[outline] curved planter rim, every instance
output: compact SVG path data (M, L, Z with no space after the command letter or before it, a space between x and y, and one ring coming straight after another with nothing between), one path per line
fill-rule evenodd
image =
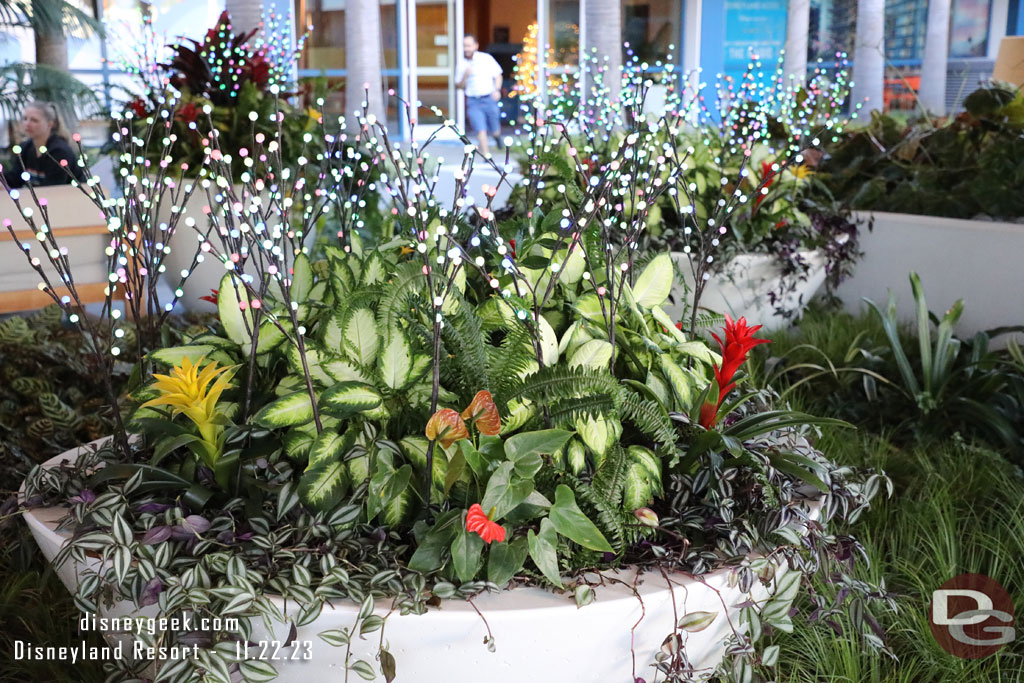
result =
M730 633L740 602L751 599L759 603L771 596L767 588L756 582L747 594L730 585L730 575L737 566L729 565L698 576L676 571L664 577L658 570L644 571L632 566L592 573L584 576L594 589L596 600L581 609L576 606L571 589L561 594L536 586L518 586L495 593L483 593L468 601L448 598L422 615L391 615L388 619L388 639L397 658L400 652L414 667L434 667L429 656L422 663L425 631L432 633L426 640L455 654L485 651L478 636L494 629L496 640L508 643L508 649L521 651L511 658L515 663L515 677L501 678L510 665L507 661L493 671L493 683L523 680L518 663L532 651L562 652L555 644L566 629L597 629L582 646L579 657L618 650L611 661L651 659L680 616L693 611L713 611L724 616L703 632L687 634L693 664L713 671L724 656L724 641ZM71 534L54 528L67 509L61 506L27 510L23 515L43 553L50 562ZM360 607L353 601L338 601L326 607L313 624L299 628L299 638L316 639L315 634L331 628L350 627ZM565 677L545 667L556 681L581 681L614 680L595 675L587 679L585 665L576 678L576 668L567 669ZM60 454L42 464L46 468L74 459L97 441ZM78 568L69 563L57 570L70 592L77 586ZM295 602L270 593L266 595L285 615L294 616L299 610ZM311 666L295 666L292 674L285 673L278 681L306 683ZM491 660L476 658L463 675L487 671ZM130 603L121 603L119 613L150 615L142 610L155 611L155 605L141 610ZM439 678L417 675L413 680L429 683L435 681L472 680L461 675ZM821 502L808 498L808 519L819 519ZM461 655L444 669L454 673L462 663ZM323 669L325 674L338 671L336 662ZM787 569L776 560L776 578ZM577 667L580 660L569 657L566 661ZM383 617L389 610L380 607L375 611ZM372 657L376 650L364 652L364 659ZM18 494L24 498L24 482ZM643 625L631 631L634 622Z

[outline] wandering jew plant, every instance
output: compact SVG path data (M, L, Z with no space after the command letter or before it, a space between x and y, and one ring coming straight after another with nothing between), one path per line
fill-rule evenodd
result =
M774 405L771 390L752 386L741 368L757 327L729 321L720 355L702 339L696 316L684 332L663 310L675 274L669 254L646 252L641 245L658 201L693 211L692 150L674 143L687 127L685 112L644 113L647 78L628 84L615 123L592 128L586 116L549 117L534 107L524 141L525 161L481 159L464 134L455 160L431 156L438 131L423 143L397 144L383 123L364 110L331 123L322 114L298 139L285 134L285 113L249 112L251 140L234 148L219 134L212 104L194 120L203 161L199 170L139 151L148 141L172 146L173 95L166 109L119 125L124 199L98 201L111 215L110 296L100 319L79 317L80 325L117 329L112 300L121 293L141 297L138 281L117 271L136 252L149 278L158 277L171 226L195 237L193 266L207 259L223 268L214 323L173 347L151 338L129 398L119 406L126 414L115 445L86 453L76 466L32 472L27 495L69 505L68 525L77 532L58 560L79 563L78 605L88 612L110 598L159 607L161 614L237 616L239 628L144 635L150 645L198 644L200 655L164 663L162 680L271 680L276 665L237 654L265 626L307 627L330 605L349 599L361 607L354 625L318 632L321 641L344 648L345 676L394 678L402 662L387 650L387 615L425 612L440 600L532 584L570 591L581 606L593 598L593 571L628 565L654 571L700 574L724 566L745 590L761 581L775 592L762 610L745 604L728 643L737 670L770 669L774 658L757 650L762 624L788 629L798 588L815 580L814 618L850 606L857 613L885 593L851 578L857 543L836 526L864 510L886 479L835 465L813 447L815 425L830 422ZM717 615L683 614L655 662L637 662L634 679L697 680L681 635L704 627ZM151 661L110 662L113 677L139 678ZM521 212L498 210L497 189L513 186ZM184 215L183 191L206 197L201 216ZM359 653L358 639L379 632L375 664ZM55 236L39 228L54 267L65 267ZM157 218L152 202L167 199L183 227ZM865 619L851 636L882 646ZM735 189L730 205L749 203L766 184L751 191ZM452 196L440 196L442 173L454 177ZM166 313L156 306L137 309L141 319ZM780 580L774 568L783 561L794 570ZM500 648L500 634L487 634L486 646ZM714 235L719 221L692 227ZM411 105L403 107L410 128L417 126ZM287 617L273 595L296 607ZM552 168L573 178L551 183ZM479 183L479 163L494 179ZM807 523L819 503L821 523ZM79 316L73 296L64 310Z

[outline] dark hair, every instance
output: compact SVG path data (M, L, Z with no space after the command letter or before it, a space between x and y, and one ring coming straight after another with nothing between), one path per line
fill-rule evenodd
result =
M67 135L63 128L57 108L53 103L42 101L33 101L26 105L23 109L35 109L43 113L45 118L50 122L51 131L51 135L57 135L63 138L68 139Z
M472 39L473 41L479 45L479 41L478 40L474 34L467 33L462 37Z

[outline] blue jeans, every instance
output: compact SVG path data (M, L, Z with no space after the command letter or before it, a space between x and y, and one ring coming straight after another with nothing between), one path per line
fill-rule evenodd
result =
M498 103L489 95L478 97L466 96L466 120L471 133L476 133L483 131L496 135L500 133L500 117Z

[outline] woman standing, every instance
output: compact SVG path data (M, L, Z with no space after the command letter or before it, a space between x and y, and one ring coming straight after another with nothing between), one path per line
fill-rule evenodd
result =
M57 111L53 104L46 102L34 102L25 107L23 115L23 131L29 138L21 143L21 153L14 158L13 163L3 169L4 180L10 188L20 188L27 184L36 186L70 184L73 179L82 182L85 178L84 170L77 164L77 156L73 151L61 127Z

